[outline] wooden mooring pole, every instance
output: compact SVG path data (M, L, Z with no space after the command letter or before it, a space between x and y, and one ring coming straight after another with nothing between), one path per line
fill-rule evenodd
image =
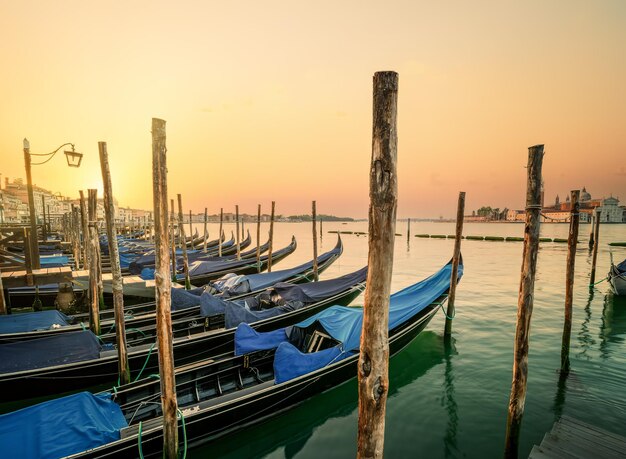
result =
M219 229L218 242L219 240L218 249L218 256L221 257L222 255L222 245L223 225L223 208L220 208L220 220Z
M113 200L112 183L108 159L107 145L106 142L99 142L98 144L103 182L103 192L104 196L103 200L106 229L111 265L112 277L112 285L116 339L116 344L118 355L118 372L120 379L120 384L126 384L130 383L130 370L128 361L124 313L123 284L118 247L117 234L114 223L115 219L115 213Z
M452 322L455 315L455 300L456 288L458 280L458 268L460 263L461 253L461 244L464 218L465 196L465 192L461 191L459 194L457 210L456 223L455 242L452 263L452 267L450 287L447 307L444 333L444 337L451 338L452 326Z
M389 356L388 333L388 316L393 262L397 197L397 116L398 74L394 72L377 72L373 79L373 130L370 175L369 236L368 269L358 368L358 383L359 389L357 458L383 458L385 418L388 389L388 366Z
M316 201L312 201L312 225L313 247L313 279L316 283L319 279L318 268L317 255L318 251L317 242L316 219L317 219L316 208Z
M189 265L188 258L186 237L184 227L182 205L182 195L177 193L178 205L178 211L180 231L180 236L183 242L182 244L183 260L183 270L185 278L185 288L190 291L191 287L189 273Z
M236 227L236 247L237 251L236 254L237 260L241 260L240 241L240 230L239 211L239 207L237 204L235 207L236 213L235 211Z
M590 216L590 230L589 241L588 245L590 250L593 248L594 244L594 232L595 216L596 212L594 207L594 209Z
M5 301L3 284L1 274L2 271L0 269L0 315L5 315L7 314L7 310Z
M193 244L193 239L194 233L192 223L192 212L193 211L189 210L189 224L191 241ZM191 249L193 249L194 248L192 244Z
M176 238L175 223L175 214L176 216L173 197L170 201L170 216L171 240L171 244L170 248L171 252L171 271L172 281L176 282L177 267L176 244L177 236Z
M161 386L161 402L163 414L163 435L164 439L163 454L168 459L174 459L178 457L178 440L177 403L175 383L171 319L171 285L169 269L170 263L167 242L168 211L167 204L167 185L166 140L165 121L153 117L152 124L153 181L155 232L156 267L155 276L155 292L157 324L157 334L159 365L159 371Z
M96 335L100 335L99 299L98 280L98 254L99 246L98 235L96 223L97 215L96 211L97 207L97 189L88 189L88 210L89 220L88 224L89 232L89 246L90 250L89 259L89 290L90 316L90 329Z
M272 265L273 240L273 232L275 213L275 201L272 201L271 206L270 226L269 231L269 239L268 258L267 271L271 273Z
M562 338L561 359L561 376L569 374L570 364L569 357L572 321L573 293L576 249L579 229L579 216L580 206L579 202L580 190L573 190L571 193L571 200L570 223L568 239L568 251L566 265L566 287L565 300L564 325Z
M261 269L260 262L260 232L261 210L261 204L258 204L257 219L256 241L257 246L256 249L256 254L257 272L260 272L260 267Z
M407 220L407 243L410 243L411 224L411 220L409 217Z
M80 219L79 208L73 205L72 206L72 241L75 264L76 268L80 269L81 258L80 235ZM84 242L87 246L89 243L89 233L84 235ZM87 269L87 266L83 266L84 269Z
M596 207L595 214L595 221L594 240L592 260L592 267L590 279L590 288L593 288L595 284L596 268L597 257L599 245L599 232L601 220L601 210Z
M540 228L542 165L544 150L544 145L537 145L529 148L527 174L526 216L524 238L524 249L518 301L518 306L514 352L512 383L508 411L504 458L517 458L521 425L524 409L527 385L529 334L533 305L534 286L539 242L539 232Z
M80 202L80 212L82 231L82 264L85 269L89 268L89 264L90 242L88 220L88 215L87 208L84 195L83 190L79 190ZM76 269L80 269L78 265Z
M45 196L43 193L41 196L42 205L43 219L42 233L42 237L44 244L46 243L48 236L47 226L46 211Z
M203 253L207 253L207 249L208 231L207 225L208 223L208 208L205 207L204 216L204 223L203 244Z

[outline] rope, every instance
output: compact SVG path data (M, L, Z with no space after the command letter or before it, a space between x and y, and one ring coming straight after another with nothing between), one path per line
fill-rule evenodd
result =
M151 345L149 352L145 361L142 368L137 376L134 381L135 382L140 379L141 375L146 367L153 350L156 344L156 342Z
M590 288L595 286L596 285L601 283L602 282L606 281L608 278L609 277L605 278L604 278L599 281L589 285Z
M439 303L433 302L433 304L436 304L440 306L442 312L446 318L446 319L451 320L452 320L455 318L456 314L456 308L454 311L452 316L451 317L447 315L446 311L444 309L444 303Z
M177 408L177 411L180 417L182 426L183 434L183 444L184 446L182 459L186 459L187 449L187 436L186 432L185 419L183 414L181 410Z

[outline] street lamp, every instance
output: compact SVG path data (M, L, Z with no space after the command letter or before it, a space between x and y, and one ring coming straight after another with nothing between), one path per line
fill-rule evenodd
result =
M55 150L49 153L41 154L30 153L30 146L29 142L25 137L23 144L24 157L27 181L27 186L29 206L31 235L30 246L32 269L40 269L40 261L38 243L37 228L33 189L31 173L31 166L44 164L51 160L60 149L71 144L71 151L65 150L66 159L69 167L79 167L82 159L82 154L75 151L73 143L66 143L60 146ZM33 163L30 158L34 156L47 158L39 162Z

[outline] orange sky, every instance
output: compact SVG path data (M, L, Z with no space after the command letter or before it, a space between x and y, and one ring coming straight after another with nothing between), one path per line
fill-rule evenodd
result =
M467 191L467 210L483 206L522 208L524 200L527 146L545 143L544 176L547 200L585 185L594 197L616 195L626 204L626 4L623 0L503 1L319 1L314 2L258 1L59 1L0 0L0 172L3 177L24 177L22 139L28 136L32 153L45 153L70 140L85 156L80 170L67 168L61 155L44 166L33 168L34 183L75 197L80 188L101 187L97 141L108 141L114 190L120 204L143 208L152 207L150 123L153 116L167 120L170 193L182 193L184 206L196 211L240 208L243 212L254 213L258 202L267 210L271 200L276 200L278 214L309 213L311 199L318 200L318 212L359 217L367 216L369 163L371 152L372 74L379 70L394 70L400 73L399 110L399 217L454 216L458 190Z

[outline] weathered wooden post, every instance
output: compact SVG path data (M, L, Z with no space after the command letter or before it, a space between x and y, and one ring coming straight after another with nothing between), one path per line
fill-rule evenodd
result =
M320 223L320 240L324 239L323 238L323 219L320 215L319 221Z
M183 268L185 279L185 288L190 291L191 287L189 273L189 268L186 238L184 227L182 205L182 198L181 194L177 194L178 204L179 219L180 235L183 241L182 247L183 257Z
M465 192L460 192L458 200L456 223L455 243L454 247L451 280L447 308L445 324L444 336L449 338L451 336L452 328L452 321L455 314L455 296L458 279L458 271L461 255L461 244L464 218Z
M191 240L192 245L189 247L192 249L194 248L193 243L193 237L194 235L192 223L192 212L193 211L189 210L189 224L190 232L189 232Z
M80 241L80 219L79 208L73 205L72 206L72 240L75 263L76 268L80 269L81 254ZM84 235L85 243L89 245L89 233ZM87 269L87 266L83 266L83 268Z
M407 223L407 243L410 243L410 238L411 228L410 230L411 224L411 220L412 219L408 218Z
M570 225L568 239L568 251L566 265L566 288L565 301L564 326L562 338L561 361L561 375L564 376L569 373L570 365L569 356L572 321L573 292L575 268L575 260L577 243L579 228L579 213L580 209L579 200L580 190L572 190L571 196Z
M96 225L97 213L96 215L97 197L97 189L88 189L88 210L89 220L88 224L89 232L88 238L90 243L89 266L89 280L90 328L95 335L100 335L99 299L98 282L98 244L98 237Z
M80 211L82 231L83 236L82 253L83 254L82 261L84 267L87 268L89 265L89 254L90 250L89 248L90 240L89 236L88 215L83 190L79 190L80 202Z
M601 220L601 210L598 208L596 208L595 213L595 223L594 240L592 260L592 267L590 279L590 288L593 288L595 284L596 266L597 258L599 243L599 231Z
M161 392L161 402L163 413L164 456L169 459L174 459L178 457L178 440L177 403L174 372L174 365L171 324L171 285L169 269L170 263L167 242L168 211L167 204L167 178L165 121L153 117L152 122L153 181L156 262L155 267L155 297L157 309L157 335Z
M207 248L208 230L207 226L208 222L208 208L205 207L204 216L204 224L203 245L203 253L207 253Z
M237 260L241 260L240 241L240 234L239 229L240 231L239 218L239 208L237 204L236 207L235 217L236 221L236 238Z
M119 255L119 251L117 237L117 233L114 225L115 217L111 177L108 159L107 145L105 141L98 143L103 183L103 188L104 200L103 198L105 220L112 274L112 285L116 339L116 345L118 353L118 373L120 377L120 384L126 384L130 383L130 370L128 361L124 313L123 284Z
M376 72L373 79L373 120L372 151L370 172L369 241L367 284L365 294L363 322L360 345L360 354L358 366L359 406L357 458L383 458L386 403L388 390L388 365L389 357L388 334L388 313L393 261L397 199L397 114L398 74L394 72Z
M257 219L256 243L257 245L256 250L256 254L257 272L260 272L261 267L260 262L260 232L261 210L261 204L258 204Z
M316 217L317 219L316 210L316 201L312 201L312 225L313 247L313 277L314 281L318 281L319 279L318 267L317 256L318 251L317 242Z
M505 458L517 458L521 423L524 410L526 392L528 365L528 346L530 323L533 306L534 285L539 241L541 202L541 174L544 149L544 145L537 145L529 148L527 174L526 220L525 224L523 262L520 283L514 352L512 384L508 412L505 445Z
M245 227L244 218L242 214L241 219L241 239L244 240L245 238Z
M171 243L170 249L171 251L171 263L172 265L171 270L172 282L176 282L177 269L176 242L175 220L175 216L174 199L170 199L170 215Z
M46 212L45 195L43 194L41 195L42 205L43 220L42 233L42 237L44 244L46 243L48 236L47 228L46 221L47 223L46 216Z
M275 201L272 200L271 209L269 236L268 258L267 271L271 273L272 263L273 241L273 230L275 214Z
M596 214L595 209L595 207L590 216L590 230L589 241L588 245L590 250L593 248L594 244L594 232L595 214Z
M218 256L221 257L222 255L222 245L223 225L223 208L220 208L220 220L219 229L218 242L219 240L218 249Z

